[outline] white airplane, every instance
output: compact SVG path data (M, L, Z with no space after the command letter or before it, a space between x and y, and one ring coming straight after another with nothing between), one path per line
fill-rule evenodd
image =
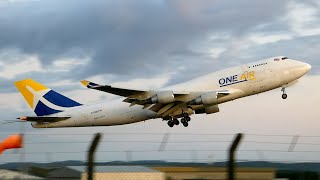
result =
M156 90L138 90L119 88L106 85L101 85L84 80L80 82L88 88L98 90L124 97L123 102L113 103L108 102L91 105L83 105L60 94L30 79L14 82L17 87L37 116L24 116L17 119L27 121L31 121L34 128L80 127L91 126L108 126L128 124L158 118L166 120L169 127L182 123L186 128L191 120L190 115L195 114L210 114L219 112L219 104L240 98L260 93L282 87L282 98L287 99L286 87L294 83L311 69L311 65L284 57L285 56L279 56L219 71L197 78L187 82Z

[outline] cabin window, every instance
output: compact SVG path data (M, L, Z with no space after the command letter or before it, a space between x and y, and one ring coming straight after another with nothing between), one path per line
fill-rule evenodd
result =
M283 60L288 59L288 57L282 57L284 58L280 58Z

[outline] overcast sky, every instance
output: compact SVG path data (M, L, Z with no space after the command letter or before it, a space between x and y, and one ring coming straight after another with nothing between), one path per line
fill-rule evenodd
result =
M70 135L27 136L26 142L43 142L72 141L79 140L85 143L91 136L70 136L74 134L101 132L105 133L105 140L147 140L161 141L163 133L219 133L232 135L220 137L170 135L171 140L220 140L230 141L235 133L241 132L249 134L282 134L308 136L319 136L319 112L317 108L320 101L320 63L318 59L320 46L320 1L284 1L272 0L258 1L240 0L236 1L220 0L179 0L102 1L68 0L0 0L0 111L2 120L13 119L22 115L34 115L13 85L15 81L26 78L32 78L84 104L89 104L99 101L121 100L114 96L99 92L85 89L78 82L84 78L101 83L131 88L153 89L185 81L224 68L273 56L284 55L290 58L300 60L311 64L313 68L309 74L301 79L299 83L287 89L289 100L282 100L280 89L228 103L220 106L221 112L217 114L194 116L189 128L179 127L170 128L159 119L125 126L63 129L32 129L29 124L9 124L0 126L0 140L9 134L18 133L23 129L24 133L65 134ZM239 159L264 160L280 159L284 161L319 160L314 158L315 153L283 153L262 151L273 149L286 151L289 145L252 144L246 143L240 148L247 149L257 149L257 152L241 152ZM191 159L225 159L225 152L197 152L196 155L189 152L154 152L145 154L133 153L132 159ZM43 144L26 144L25 152L85 151L88 144L75 144L70 147L65 144ZM28 155L25 161L81 160L85 157L84 153L72 154L39 153ZM143 143L106 143L101 144L100 151L111 149L124 150L158 149L160 143L149 144ZM207 149L226 149L229 144L212 142L190 147L190 144L169 144L168 149L202 150ZM290 142L293 137L257 137L248 135L246 140ZM124 153L99 153L99 160L123 160L127 158ZM9 152L0 157L0 162L19 162L19 156ZM303 151L307 150L320 151L320 145L298 145L297 149ZM107 133L125 133L160 133L154 137L142 135L112 135ZM320 138L300 137L299 143L320 143Z

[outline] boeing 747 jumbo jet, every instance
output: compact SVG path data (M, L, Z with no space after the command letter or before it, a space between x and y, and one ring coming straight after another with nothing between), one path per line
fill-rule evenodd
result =
M27 79L15 82L15 84L29 105L34 111L37 116L23 116L17 119L25 121L31 121L34 128L82 127L91 126L108 126L128 124L158 118L166 120L169 127L181 124L186 127L190 122L192 114L210 114L219 112L219 104L240 98L260 93L278 88L282 88L282 98L287 99L286 88L297 81L301 77L307 73L312 68L309 64L290 59L283 56L266 59L259 61L219 71L179 84L156 90L138 90L119 88L108 85L101 85L84 80L80 82L88 88L101 91L124 97L124 100L118 104L108 102L91 105L83 105L52 90L36 82L31 79Z

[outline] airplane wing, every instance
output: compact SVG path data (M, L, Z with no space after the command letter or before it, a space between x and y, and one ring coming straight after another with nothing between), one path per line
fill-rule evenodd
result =
M209 93L214 93L217 98L228 95L233 91L227 89L225 90L220 90L212 92L203 92L171 91L158 91L138 90L128 89L113 87L109 85L101 85L85 80L80 82L88 88L97 90L121 96L127 98L122 101L125 102L130 103L130 106L137 105L141 105L145 108L149 108L151 110L155 112L160 116L164 117L174 113L176 111L183 109L187 109L190 105L190 101L202 94ZM191 100L190 97L194 97Z
M116 95L124 97L126 97L129 99L133 98L140 99L140 100L145 98L145 96L147 96L153 93L148 90L141 90L127 89L115 87L113 87L109 85L102 85L92 82L86 80L82 80L81 83L85 86L90 89L93 89L105 92ZM186 95L191 93L187 92L183 91L185 92L174 92L174 94L178 96L181 95ZM124 102L130 102L125 100Z
M132 96L140 94L142 94L147 91L143 91L139 90L126 89L114 87L107 85L101 85L85 80L81 81L81 83L85 86L90 89L93 89L97 90L102 91L116 95L126 97Z

